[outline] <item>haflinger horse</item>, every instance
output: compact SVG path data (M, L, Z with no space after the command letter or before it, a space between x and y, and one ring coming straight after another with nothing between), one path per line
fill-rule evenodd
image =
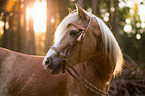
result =
M107 95L109 84L113 75L120 73L122 68L123 60L122 54L119 46L117 42L111 32L105 24L97 17L92 14L89 14L76 4L77 8L77 12L72 12L61 22L56 31L55 36L55 44L51 48L45 57L39 56L28 55L8 50L9 49L0 48L0 96L92 96L103 95L101 96ZM61 70L65 71L65 69L69 72L61 73ZM43 66L41 65L43 61ZM47 70L45 72L44 68Z
M107 95L110 82L112 78L112 76L121 73L123 62L123 56L120 48L115 38L110 30L101 19L100 19L94 15L87 12L83 9L77 4L76 3L77 11L71 11L69 15L65 18L63 20L59 25L55 33L54 44L49 50L44 59L43 62L44 69L48 71L52 74L57 74L66 69L71 76L73 77L67 76L66 80L67 86L67 91L66 91L68 96L95 96L100 95L102 96ZM70 72L70 67L72 68Z
M42 60L43 62L44 57L40 56L37 56L27 55L20 53L8 50L0 47L0 96L65 96L66 84L66 78L65 74L52 75L45 71L42 65Z

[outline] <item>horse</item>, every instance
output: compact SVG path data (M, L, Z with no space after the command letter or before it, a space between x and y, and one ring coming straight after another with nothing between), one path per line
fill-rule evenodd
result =
M44 70L43 65L42 67L42 62L44 58L43 56L39 56L29 55L24 54L8 50L9 49L1 48L0 46L0 96L66 96L66 82L67 76L68 75L64 74L53 75Z
M68 90L67 92L67 96L101 96L108 95L109 85L111 80L113 76L120 74L124 63L123 58L122 52L117 41L112 33L105 23L99 18L93 14L87 12L77 4L76 5L77 11L71 11L69 15L62 20L62 21L57 28L55 33L54 44L49 50L46 55L43 61L43 65L45 70L52 74L60 74L61 70L65 75L64 70L66 69L71 76L72 74L72 77L68 77L67 80L68 84L67 85ZM90 84L85 84L84 85L85 81ZM79 77L80 76L83 78L78 79ZM72 69L70 72L70 68L72 68ZM85 79L82 81L80 80ZM89 88L92 87L94 88Z
M116 40L111 32L105 24L97 17L92 14L89 14L78 5L76 4L77 8L77 12L71 12L59 25L55 33L55 43L48 52L45 57L41 56L28 55L8 50L0 47L0 96L98 96L96 92L102 93L103 92L108 93L109 84L113 75L121 73L123 63L123 59L121 51L119 46ZM88 81L102 91L93 91L85 87L79 82L72 77L77 75L75 74L71 76L68 72L62 73L61 74L61 70L66 70L70 69L69 63L71 63L75 70ZM73 47L66 48L71 52L64 51L60 52L66 45L72 43ZM80 36L75 40L77 31L81 31ZM71 40L76 41L75 43L69 41ZM64 53L67 53L67 56L63 56ZM74 73L76 72L71 72Z

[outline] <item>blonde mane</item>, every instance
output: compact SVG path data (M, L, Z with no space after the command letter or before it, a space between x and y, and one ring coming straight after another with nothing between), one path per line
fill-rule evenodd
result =
M113 56L114 63L116 64L114 72L114 75L119 74L122 69L123 62L123 58L122 53L118 44L115 38L110 30L103 21L94 15L86 12L87 11L85 11L89 16L94 18L98 22L102 35L102 39L104 47L104 51L106 55L109 47L109 50L111 54L111 56ZM58 46L60 39L61 41L61 37L63 37L63 35L66 31L67 30L67 26L69 23L76 22L78 21L80 17L79 18L78 12L74 12L76 13L70 14L64 19L63 20L59 25L55 33L55 37L54 39L55 43L54 46L57 47L57 44Z
M103 21L99 18L92 14L89 15L94 18L95 18L97 22L99 25L102 35L102 40L105 48L104 49L106 55L109 47L109 50L111 54L112 57L113 55L114 63L116 64L115 69L113 74L115 75L120 73L122 69L124 61L123 63L123 56L120 48L114 36L111 31Z

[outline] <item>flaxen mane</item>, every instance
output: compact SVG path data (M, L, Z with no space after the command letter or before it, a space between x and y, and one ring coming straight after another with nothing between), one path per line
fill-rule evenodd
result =
M105 48L104 49L106 55L108 50L106 49L109 49L109 54L110 52L112 57L113 55L114 63L116 63L116 66L114 71L114 75L119 74L122 69L123 62L123 58L122 53L118 44L115 38L110 30L103 21L99 18L93 15L91 16L96 19L98 23L102 34L102 37L103 41L102 39Z
M119 74L122 69L123 62L122 53L118 44L115 38L110 30L103 21L99 18L92 14L88 13L85 11L90 17L94 18L99 25L101 31L103 44L104 49L104 53L107 54L108 52L111 53L111 57L113 58L114 62L116 65L114 72L114 75ZM76 22L78 21L80 17L79 18L78 12L74 12L76 13L70 14L64 19L63 20L59 25L55 33L55 40L54 38L55 43L54 46L56 46L60 43L58 42L61 41L61 37L63 37L63 33L64 35L67 29L67 26L69 23Z

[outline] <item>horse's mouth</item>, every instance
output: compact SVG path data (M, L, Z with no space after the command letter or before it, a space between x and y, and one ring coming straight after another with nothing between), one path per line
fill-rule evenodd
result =
M63 67L59 68L51 69L46 65L45 64L44 68L46 71L51 73L52 74L57 74L61 72L62 68Z
M58 58L55 60L50 61L52 60L45 61L47 62L43 65L45 70L51 73L52 74L57 74L61 72L62 70L63 65L63 61L60 57L58 60Z

